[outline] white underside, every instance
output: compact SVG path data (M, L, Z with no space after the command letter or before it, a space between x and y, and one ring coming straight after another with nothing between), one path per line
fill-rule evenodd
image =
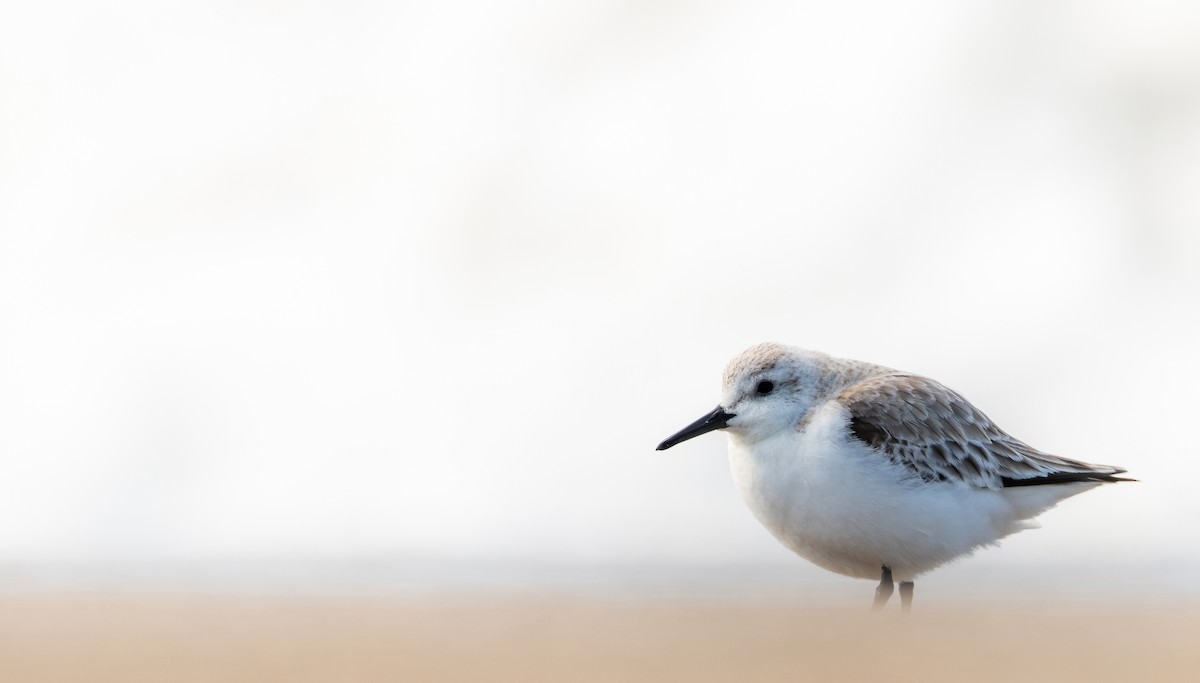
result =
M751 444L730 432L730 465L735 482L749 508L764 526L788 548L822 568L853 577L878 579L883 565L891 568L895 580L905 581L1030 526L1029 520L1064 499L1092 488L1098 483L1077 483L1003 488L996 490L977 489L955 482L924 483L847 435L845 412L836 404L828 404L811 418L805 431L789 431Z

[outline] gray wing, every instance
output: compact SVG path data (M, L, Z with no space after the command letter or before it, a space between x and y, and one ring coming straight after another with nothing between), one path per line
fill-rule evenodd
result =
M960 395L931 379L903 373L893 373L865 380L846 389L835 399L850 412L850 428L854 436L892 461L903 466L924 481L960 481L977 488L998 489L1002 487L1088 481L1121 481L1115 475L1125 471L1119 468L1087 463L1044 453L1009 435Z

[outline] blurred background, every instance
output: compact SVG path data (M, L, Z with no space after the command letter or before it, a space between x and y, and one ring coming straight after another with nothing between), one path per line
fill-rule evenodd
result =
M958 596L1034 592L1147 600L1197 598L1200 457L1193 435L1200 368L1200 9L1188 2L615 2L146 2L9 4L0 18L0 592L96 585L325 590L772 591L869 599L870 585L827 574L782 549L740 504L727 471L724 437L714 435L659 454L654 445L716 404L725 361L748 345L770 339L931 375L966 395L1013 434L1048 452L1126 467L1142 483L1097 489L1042 516L1043 527L930 576L919 590Z

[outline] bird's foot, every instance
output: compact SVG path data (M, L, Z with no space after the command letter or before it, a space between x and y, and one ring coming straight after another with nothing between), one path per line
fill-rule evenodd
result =
M884 607L890 598L893 592L893 582L892 573L889 567L883 565L880 584L877 586L873 606L873 611L878 611Z

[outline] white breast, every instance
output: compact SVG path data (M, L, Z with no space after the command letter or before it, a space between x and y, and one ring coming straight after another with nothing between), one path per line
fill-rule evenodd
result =
M824 569L851 576L876 579L885 565L891 568L897 580L907 580L1022 528L1017 513L1002 492L976 489L956 483L923 483L849 435L846 411L833 401L818 410L803 430L787 430L769 438L750 443L730 432L730 463L734 480L746 504L763 525L785 546Z

